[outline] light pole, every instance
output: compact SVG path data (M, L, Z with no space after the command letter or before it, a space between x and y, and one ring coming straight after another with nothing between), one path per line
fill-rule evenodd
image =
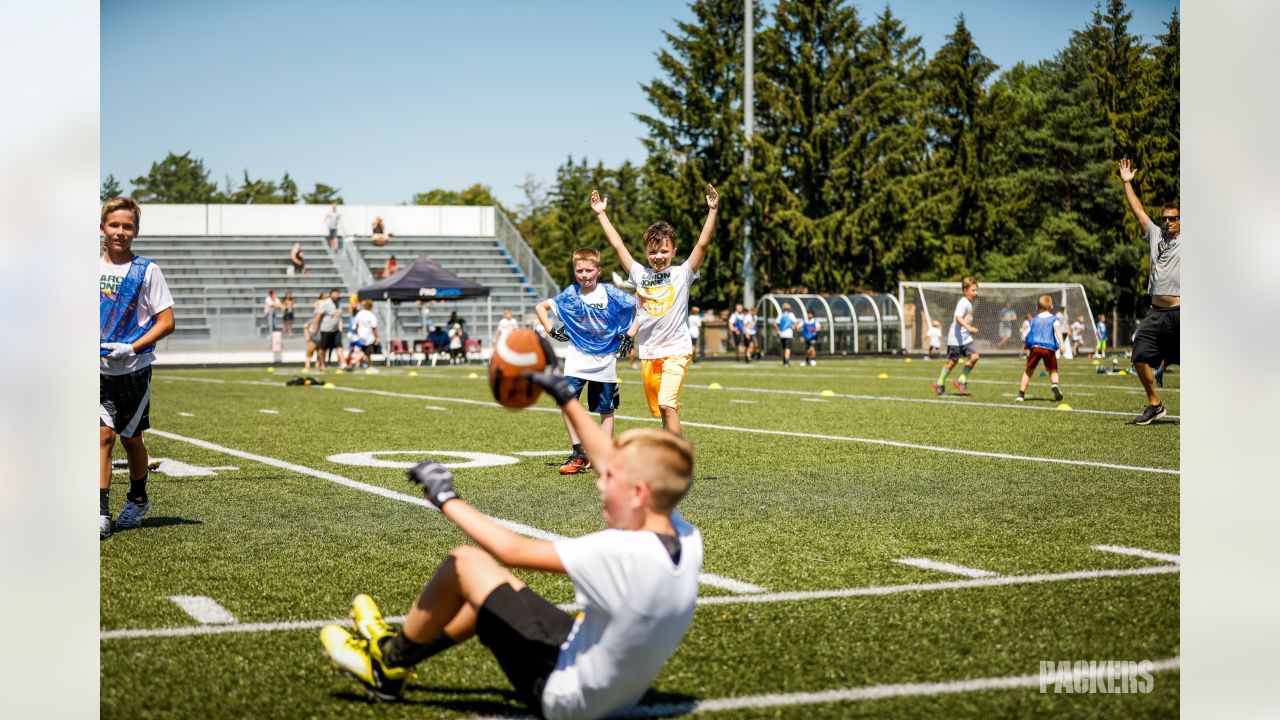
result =
M753 308L755 303L754 286L753 250L751 238L751 214L752 198L750 174L751 170L751 143L753 132L754 115L753 96L753 0L745 0L744 37L744 161L742 178L744 207L743 224L743 303L746 308Z

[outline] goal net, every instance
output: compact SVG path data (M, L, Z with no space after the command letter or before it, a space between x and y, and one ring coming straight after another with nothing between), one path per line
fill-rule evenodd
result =
M978 353L999 354L1003 353L1018 354L1023 346L1021 331L1023 321L1036 313L1037 298L1045 293L1053 297L1053 312L1060 315L1063 336L1060 340L1064 357L1072 357L1070 325L1083 315L1083 341L1080 353L1087 356L1095 351L1097 340L1095 324L1096 316L1091 310L1083 285L1076 283L979 283L979 295L973 300L974 316L971 322L980 332L974 339ZM937 323L943 335L942 344L945 352L947 336L958 301L963 297L960 282L899 282L898 294L905 319L903 346L907 352L924 352L929 346L928 329L932 323Z

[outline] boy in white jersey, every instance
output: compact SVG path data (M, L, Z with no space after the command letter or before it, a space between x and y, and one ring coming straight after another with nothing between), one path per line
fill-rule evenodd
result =
M511 309L508 308L503 310L503 316L495 328L493 341L495 348L511 332L519 327L519 322L515 320Z
M937 380L933 385L936 395L942 396L945 392L947 375L961 357L965 357L966 361L959 377L953 384L958 393L963 396L969 396L967 381L969 374L980 358L974 346L974 338L979 332L977 327L972 324L974 311L972 302L978 296L978 283L973 277L965 277L962 281L962 296L957 304L947 336L947 361L944 365Z
M690 284L697 278L716 224L719 198L714 186L708 185L706 199L709 210L699 238L683 265L671 266L677 248L675 230L669 223L661 221L653 224L644 232L644 249L650 264L647 268L633 260L622 239L606 215L607 199L601 199L598 191L593 190L590 197L591 206L630 280L636 285L640 319L636 339L642 364L643 387L652 417L662 417L664 429L680 435L679 395L693 351L687 327Z
M140 207L132 197L117 197L101 207L100 230L103 236L100 263L100 540L105 540L113 533L109 505L109 491L112 474L111 454L118 436L128 459L130 489L114 529L138 528L152 505L146 491L149 459L142 432L149 428L150 382L155 343L173 332L175 325L173 308L174 302L158 264L133 253L130 247L140 228Z
M630 350L637 326L636 301L630 294L611 285L599 283L600 253L592 248L580 248L574 252L572 259L576 283L567 287L556 297L544 300L535 306L535 312L542 327L550 337L569 344L566 352L564 374L577 396L587 387L589 411L600 415L602 430L611 438L613 434L614 414L620 402L616 361L618 353L625 357ZM571 453L558 470L563 475L580 473L590 467L579 438L567 417L565 422L572 445ZM564 325L558 329L553 327L548 313L553 307Z
M789 367L791 352L791 345L798 320L792 311L789 303L783 302L781 315L774 322L774 326L780 340L783 356L783 367Z
M458 498L449 469L430 460L413 468L408 474L440 512L479 545L456 547L418 596L398 633L390 627L369 595L356 595L351 612L356 635L334 624L322 628L321 641L331 661L379 700L396 700L415 665L475 635L493 654L519 696L537 715L554 720L622 715L637 702L680 643L693 617L703 556L702 535L674 510L691 485L694 449L686 439L657 429L632 429L612 442L575 400L574 390L551 369L526 376L545 389L575 428L598 475L597 484L608 529L577 538L549 542L516 535ZM576 619L532 591L504 566L568 574L582 610Z

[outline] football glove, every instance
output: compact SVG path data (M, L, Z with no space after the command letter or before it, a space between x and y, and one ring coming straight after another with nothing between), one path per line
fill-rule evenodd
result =
M546 370L536 373L525 371L522 376L540 387L550 395L557 405L562 407L576 398L576 394L572 387L568 384L563 375L556 370L553 366L549 366Z
M553 329L549 334L552 339L561 342L568 342L570 339L563 325Z
M459 498L452 485L452 475L448 468L437 462L428 460L420 463L408 471L409 480L422 488L424 496L438 508L442 508L447 501Z
M623 333L616 355L617 359L627 359L634 345L634 339L630 336Z
M132 357L136 354L131 344L127 343L102 343L101 348L108 350L108 357L111 359L124 359Z

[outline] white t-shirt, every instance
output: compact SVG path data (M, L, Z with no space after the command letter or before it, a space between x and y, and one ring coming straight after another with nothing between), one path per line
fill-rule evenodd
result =
M757 334L758 326L757 317L753 312L747 312L744 316L743 324L745 336L752 337Z
M357 340L363 345L369 345L375 342L375 336L374 329L378 327L378 323L376 315L371 311L366 309L362 309L357 312L352 321L353 327Z
M511 332L519 327L519 322L513 318L504 318L498 321L497 328L498 336L497 341L500 342L510 334Z
M781 314L777 322L779 329L778 334L780 339L789 339L793 338L798 321L794 313L787 311ZM789 320L789 322L784 321Z
M617 382L616 357L611 353L600 355L593 355L582 352L571 341L566 347L564 375L599 382ZM608 302L608 293L602 285L597 284L591 292L581 296L582 301L589 307L600 309L606 307Z
M690 283L699 277L699 273L692 272L687 263L669 267L660 273L633 261L629 278L637 290L639 324L636 337L639 358L648 359L693 354L693 347L687 325Z
M970 322L969 318L973 315L973 306L969 298L961 297L956 307L948 334L948 345L958 346L962 347L973 341L972 334L954 318L963 317Z
M1071 337L1073 341L1083 339L1084 325L1082 322L1077 321L1071 323L1070 328Z
M688 321L689 336L693 339L697 339L700 334L700 329L703 322L702 317L694 314L690 314Z
M940 327L930 327L928 330L929 347L942 347L942 332Z
M144 326L158 313L173 306L174 302L162 272L157 264L153 262L148 265L140 290L137 306L137 322ZM148 352L125 359L110 360L107 356L100 356L100 374L111 375L124 375L143 369L154 362L154 352ZM100 293L113 295L130 269L132 261L118 265L109 263L105 257L100 256Z
M673 511L671 520L681 543L680 563L676 565L655 533L612 529L553 543L574 586L576 600L583 609L557 659L556 668L547 679L541 699L543 714L550 720L616 716L637 703L682 640L693 616L703 558L703 543L699 531Z

